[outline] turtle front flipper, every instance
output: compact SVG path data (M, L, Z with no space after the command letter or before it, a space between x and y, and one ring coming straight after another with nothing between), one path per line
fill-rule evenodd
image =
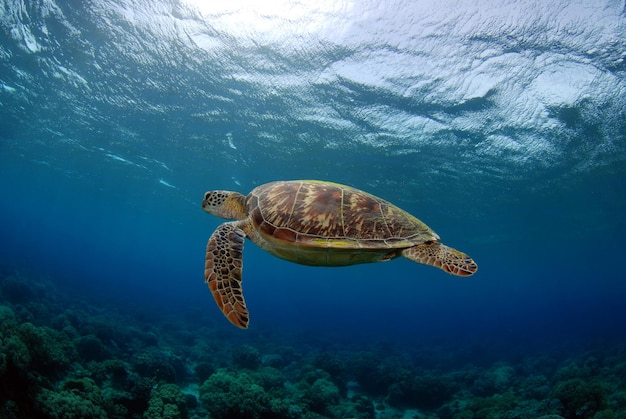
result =
M416 262L439 268L448 273L460 276L469 276L474 274L478 268L473 259L466 254L455 249L449 247L437 241L429 241L406 249L402 251L402 255L407 258Z
M229 321L236 326L244 329L248 327L249 317L242 291L242 257L245 235L244 231L237 227L236 223L224 223L217 228L208 241L206 252L205 271L205 280L218 306Z

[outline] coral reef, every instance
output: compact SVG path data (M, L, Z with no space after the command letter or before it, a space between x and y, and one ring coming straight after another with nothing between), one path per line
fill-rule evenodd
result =
M140 315L64 298L51 284L12 274L0 278L0 417L9 419L27 417L60 418L159 418L184 419L197 417L226 418L348 418L436 417L444 419L497 418L626 418L626 342L533 354L509 356L496 350L491 358L472 349L465 352L456 345L443 342L424 343L421 348L353 343L349 339L308 337L299 341L288 335L265 338L248 331L243 335L231 330L207 327L202 316L177 317Z
M606 402L602 385L596 380L587 381L580 378L575 378L560 382L554 387L553 397L559 400L562 407L560 413L567 418L573 417L580 418L591 418L606 407Z
M200 399L207 409L213 418L218 419L233 418L237 417L255 419L268 415L271 411L270 402L270 398L266 391L247 373L243 372L239 373L232 372L222 369L213 374L204 382L200 388Z
M261 365L261 355L259 351L254 347L250 345L242 345L233 352L232 357L232 363L235 368L245 369L249 369L253 370L257 368Z
M173 384L162 384L153 389L151 393L148 408L144 414L144 418L149 419L184 419L188 418L187 401L179 387Z

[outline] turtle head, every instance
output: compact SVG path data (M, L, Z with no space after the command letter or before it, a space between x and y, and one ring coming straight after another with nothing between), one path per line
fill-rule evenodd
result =
M205 193L202 203L203 210L210 214L226 219L237 220L241 220L247 217L248 215L245 202L245 196L237 192L218 190L210 191Z

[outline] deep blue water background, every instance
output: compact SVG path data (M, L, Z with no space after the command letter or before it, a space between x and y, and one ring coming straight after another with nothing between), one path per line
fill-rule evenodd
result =
M36 277L47 278L78 300L157 313L206 312L212 327L231 327L218 311L202 278L205 240L221 221L200 210L202 194L211 189L248 190L270 180L316 178L353 185L385 198L419 217L441 236L443 242L470 254L480 266L478 274L465 280L405 260L342 268L308 268L279 260L246 243L243 285L254 331L299 336L309 333L354 341L419 342L429 336L460 342L480 341L505 351L535 350L590 341L625 341L626 277L624 269L626 225L626 132L623 4L610 1L587 7L545 2L531 17L524 10L538 6L523 2L494 10L486 4L429 7L398 3L339 8L297 17L251 11L260 23L227 24L249 14L199 11L184 2L94 2L2 2L0 58L0 262Z

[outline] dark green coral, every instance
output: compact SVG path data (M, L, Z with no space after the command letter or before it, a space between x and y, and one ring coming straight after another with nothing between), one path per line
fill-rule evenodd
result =
M238 418L247 419L256 419L268 414L271 410L269 394L247 373L243 372L239 373L227 371L222 369L211 375L200 388L199 392L201 401L214 419Z
M144 414L144 419L186 419L188 415L186 403L186 399L184 395L177 385L173 384L163 384L152 390L148 408Z
M560 401L562 407L561 411L562 415L568 418L591 418L606 407L606 401L602 386L597 380L585 380L577 378L558 383L554 389L553 396Z

